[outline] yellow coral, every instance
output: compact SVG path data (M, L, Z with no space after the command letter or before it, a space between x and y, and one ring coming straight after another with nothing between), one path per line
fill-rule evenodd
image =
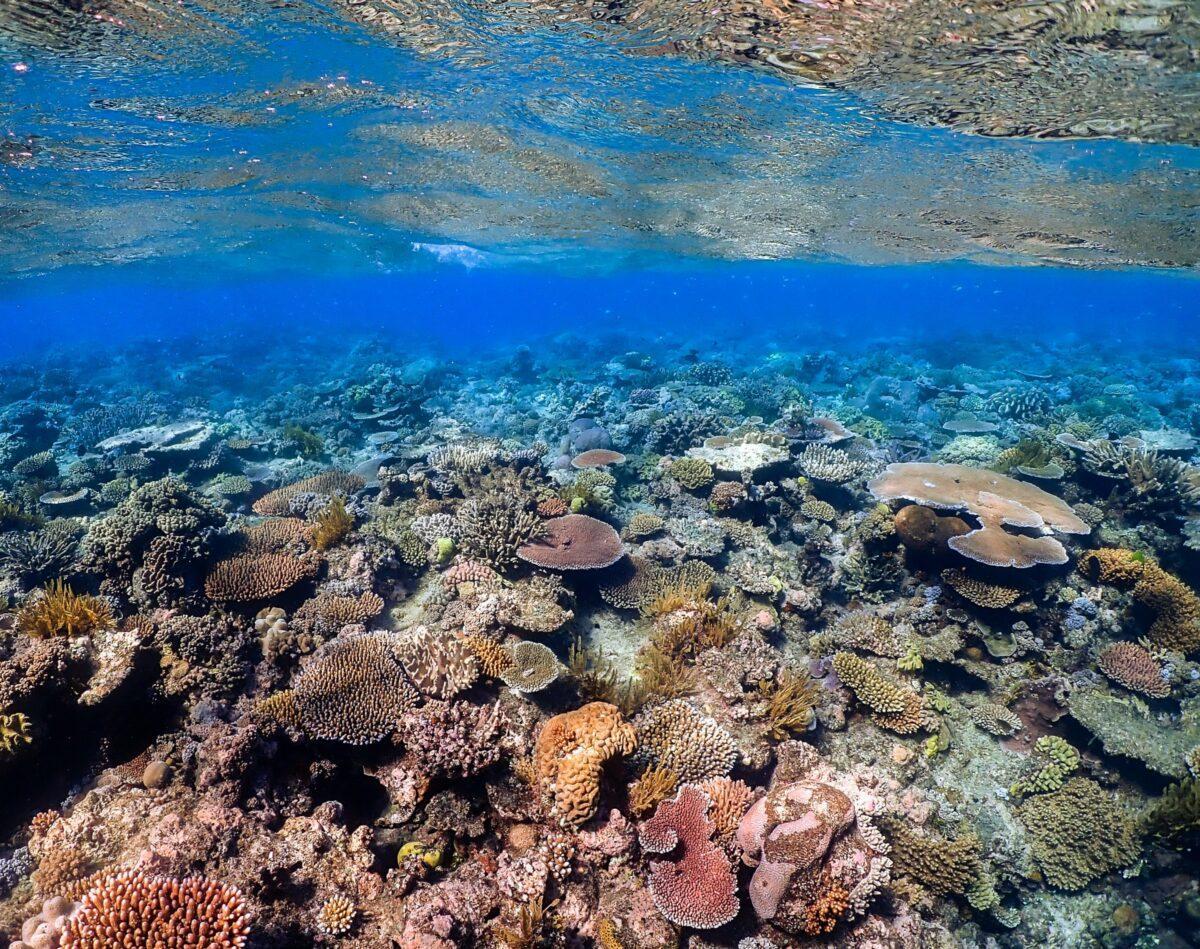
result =
M820 695L818 687L812 680L785 670L778 675L774 681L760 683L759 690L766 699L766 717L770 738L783 741L792 735L806 732L813 724L815 717L815 708Z
M325 508L316 515L313 533L313 543L318 550L326 550L336 545L346 538L353 526L353 518L346 509L344 499L336 495Z
M18 612L18 630L28 635L41 638L63 635L76 636L113 627L113 618L111 609L107 602L91 595L74 593L67 584L58 579L45 587L39 596L31 598Z
M29 719L23 713L0 714L0 754L12 756L21 745L31 744L30 725Z
M654 810L658 804L672 795L678 786L679 780L677 773L667 767L655 766L648 769L630 786L629 793L630 810L636 816L642 816Z
M479 663L479 667L485 676L497 678L515 665L512 656L498 643L483 636L469 635L463 637L463 642L475 656Z

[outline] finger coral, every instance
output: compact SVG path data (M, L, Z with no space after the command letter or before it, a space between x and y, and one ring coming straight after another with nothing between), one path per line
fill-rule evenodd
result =
M481 706L466 702L449 702L433 700L405 715L402 730L405 746L427 775L450 775L462 778L474 776L499 760L501 754L500 739L504 721L498 705Z
M337 937L348 934L353 927L358 914L357 909L351 899L339 894L324 901L319 908L316 917L316 926L322 933Z
M62 939L62 949L236 949L244 948L251 933L249 913L241 894L236 888L203 878L176 879L148 875L134 869L104 877L85 894L79 908L68 921Z
M1157 614L1148 632L1148 638L1157 645L1187 653L1200 651L1200 598L1180 580L1140 553L1114 548L1104 548L1086 553L1080 560L1080 568L1095 580L1131 590L1133 598Z
M911 734L919 730L924 725L923 702L918 693L889 681L864 659L847 652L838 652L833 659L833 668L838 677L855 695L858 700L872 709L874 721L883 727L901 734Z
M537 739L534 752L534 771L539 781L553 794L557 816L566 823L577 826L594 815L599 796L601 772L606 762L615 757L631 754L637 746L637 736L633 727L625 721L616 707L607 703L593 702L573 711L554 716L546 723Z
M935 896L964 895L982 873L981 846L980 839L971 833L949 840L926 833L917 833L902 820L893 819L881 823L891 845L892 875L907 877Z
M737 879L726 853L712 841L716 826L707 814L711 803L707 794L696 785L683 785L674 798L660 803L652 817L640 826L639 843L648 853L677 855L675 860L651 861L649 887L655 904L664 917L675 925L698 929L718 928L733 919L741 908L737 894Z

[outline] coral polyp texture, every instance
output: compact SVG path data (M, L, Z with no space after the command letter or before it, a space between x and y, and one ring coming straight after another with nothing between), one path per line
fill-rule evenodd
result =
M251 933L250 915L241 893L235 888L210 880L194 877L179 879L150 875L135 870L118 873L101 879L84 895L80 905L67 922L60 945L65 949L172 949L178 947L217 949L243 949Z
M552 335L534 349L452 359L323 337L322 354L287 336L215 359L154 347L0 371L0 944L20 949L153 947L410 949L718 946L730 949L1188 945L1194 938L1200 815L1200 414L1200 363L1187 353L1147 361L1082 333L1069 348L1001 338L917 356L887 338L861 354L817 345L815 324L765 343L729 338L697 351L622 331ZM493 158L541 167L494 140ZM1146 387L1169 377L1181 395L1166 400ZM460 144L479 131L458 127L437 134ZM364 85L360 105L386 94ZM234 365L248 382L227 390Z

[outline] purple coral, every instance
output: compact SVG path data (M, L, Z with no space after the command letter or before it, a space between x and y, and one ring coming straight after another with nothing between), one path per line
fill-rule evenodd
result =
M447 702L433 700L406 715L402 731L408 750L425 770L432 773L471 777L498 761L501 751L499 739L503 730L503 717L498 706L480 706L465 702Z

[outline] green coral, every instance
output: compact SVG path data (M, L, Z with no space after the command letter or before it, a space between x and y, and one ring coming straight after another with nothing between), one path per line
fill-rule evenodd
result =
M1010 792L1015 796L1021 796L1051 792L1061 787L1067 776L1079 767L1080 759L1078 751L1067 742L1058 736L1042 736L1035 744L1035 754L1043 761L1038 770L1028 777L1021 779L1011 787Z
M443 564L448 563L455 551L455 545L453 539L449 537L438 537L435 543L435 553L436 559L439 564Z
M602 469L583 469L577 474L572 483L563 489L559 495L569 504L572 513L579 513L586 510L609 511L614 507L616 479L613 475Z
M1112 870L1128 866L1138 858L1141 849L1136 827L1126 812L1099 785L1087 778L1073 777L1055 791L1033 796L1017 809L1017 814L1027 831L1033 859L1050 885L1065 890L1078 890Z
M906 672L917 672L923 669L923 660L919 649L915 643L910 643L905 653L897 659L896 663L898 670Z
M1147 835L1182 850L1195 850L1200 843L1200 779L1189 777L1167 787L1162 796L1149 810L1145 816L1143 825Z
M302 457L311 458L319 456L323 450L323 442L320 436L298 424L293 422L285 425L282 434L283 439L295 446Z
M21 746L28 745L32 742L29 719L21 713L0 714L0 758L14 755Z
M668 472L671 477L687 490L696 490L710 483L714 478L714 473L711 465L706 460L695 458L681 458L671 463Z

